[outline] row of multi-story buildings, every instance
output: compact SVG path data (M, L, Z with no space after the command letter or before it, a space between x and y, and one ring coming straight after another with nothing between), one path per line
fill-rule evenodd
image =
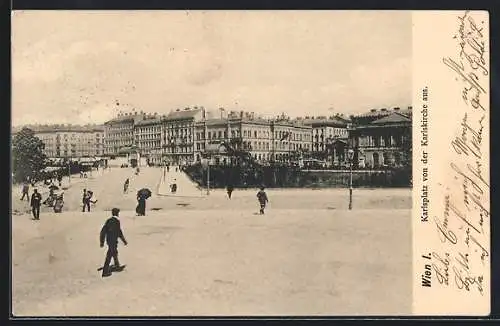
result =
M40 139L44 145L44 152L48 158L70 158L95 157L101 157L105 155L105 141L104 126L100 125L83 125L85 126L67 124L57 125L39 125L29 125L25 126L34 131L36 137ZM13 136L21 129L13 128Z
M154 164L189 164L200 162L214 144L229 144L234 148L248 152L252 158L260 163L296 161L299 157L331 165L343 165L346 161L349 148L354 150L355 160L361 166L373 167L407 165L411 159L411 136L412 114L411 106L405 109L374 109L367 113L348 117L343 115L306 117L292 119L284 115L267 120L250 112L217 110L216 112L207 110L202 106L175 110L163 115L140 112L122 113L102 125L72 126L68 125L30 126L45 145L45 154L51 158L108 157L140 157ZM222 155L222 160L231 159Z
M292 152L301 151L310 151L312 144L312 127L308 125L282 117L275 119L265 119L258 117L253 113L232 111L226 114L217 115L202 108L195 107L175 110L166 115L148 115L142 112L124 113L104 124L106 136L106 154L116 156L133 152L138 152L142 157L146 156L151 163L189 164L195 162L199 162L210 144L219 143L232 144L233 147L249 152L255 160L262 162L269 162L273 160L283 161L289 158Z
M291 119L284 115L267 120L250 112L238 111L209 111L202 107L194 107L172 111L166 115L146 114L142 112L122 113L104 124L106 139L106 154L112 156L126 155L132 153L136 153L154 164L189 164L201 161L211 144L225 143L247 152L259 163L280 162L288 162L299 157L307 157L331 165L341 165L346 162L348 149L353 149L355 153L355 160L362 166L372 167L402 165L409 164L408 150L411 146L411 130L412 120L411 107L404 109L373 109L365 114L347 117L343 115L308 117Z

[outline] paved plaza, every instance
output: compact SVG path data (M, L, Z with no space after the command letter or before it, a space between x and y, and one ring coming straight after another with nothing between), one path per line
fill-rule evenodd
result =
M14 188L12 206L20 213L12 215L13 313L18 316L105 316L128 315L169 316L192 315L212 316L223 315L391 315L411 313L411 191L407 189L354 189L354 210L348 211L347 189L308 190L304 189L267 189L270 202L265 216L258 215L257 190L235 190L232 200L228 200L223 190L210 191L210 195L185 181L180 181L177 196L168 195L168 184L172 179L183 180L183 176L170 172L162 183L163 171L158 168L143 168L138 176L130 169L114 168L109 171L94 172L89 179L74 178L65 186L65 206L62 214L54 214L44 207L40 221L30 220L27 201L21 203L18 189ZM125 271L103 279L97 270L103 263L106 248L99 248L99 230L114 206L121 208L122 227L130 245L119 245L120 261L128 266ZM142 187L151 188L153 195L147 202L147 217L135 217L135 192ZM81 213L81 193L83 188L92 189L98 201L91 213ZM123 182L130 177L130 192L123 194Z

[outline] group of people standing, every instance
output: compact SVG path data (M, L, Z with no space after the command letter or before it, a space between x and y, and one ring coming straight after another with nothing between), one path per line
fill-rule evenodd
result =
M64 193L57 194L54 192L54 188L50 187L48 196L42 203L42 195L38 191L38 189L34 189L32 194L30 198L29 191L30 184L27 180L23 183L22 190L22 195L20 199L22 202L26 198L29 202L34 221L35 220L40 220L40 209L42 204L52 207L55 213L61 213L64 205Z

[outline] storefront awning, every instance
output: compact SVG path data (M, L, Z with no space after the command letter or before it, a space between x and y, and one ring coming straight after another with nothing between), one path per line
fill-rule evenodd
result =
M42 170L44 172L51 172L56 171L61 169L61 167L47 167Z

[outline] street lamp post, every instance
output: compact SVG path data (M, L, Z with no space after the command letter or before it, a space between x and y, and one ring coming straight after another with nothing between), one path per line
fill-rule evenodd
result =
M348 151L349 164L350 168L349 187L349 210L352 210L352 201L353 183L353 169L352 171L353 166L354 150L350 149Z
M209 195L210 191L210 157L208 157L207 160L207 195Z

